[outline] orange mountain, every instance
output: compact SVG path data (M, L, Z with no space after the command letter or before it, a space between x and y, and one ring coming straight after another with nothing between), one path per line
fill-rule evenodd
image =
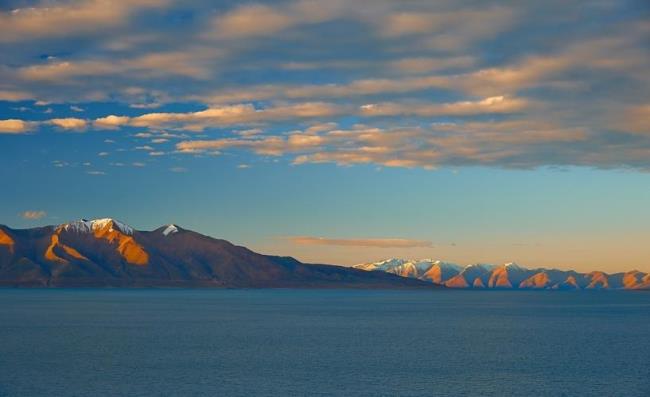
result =
M431 288L431 284L390 274L373 273L337 266L304 264L292 258L262 255L233 244L172 225L167 225L152 231L138 231L121 222L108 219L82 220L55 226L18 230L0 225L0 286L39 286L62 287L93 286L118 286L139 287L154 286L213 287L293 287L336 288L340 287L361 288Z
M430 282L452 288L528 289L650 289L650 273L644 273L636 270L612 274L596 271L588 273L583 273L553 269L530 269L511 263L498 266L487 264L476 264L463 267L452 263L429 259L417 260L393 259L378 262L359 264L355 268L370 271L381 271Z

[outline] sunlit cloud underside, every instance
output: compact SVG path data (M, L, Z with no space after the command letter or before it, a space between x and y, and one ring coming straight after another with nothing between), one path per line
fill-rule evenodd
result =
M291 163L373 164L390 167L424 167L479 165L513 168L529 168L552 165L647 169L650 164L649 34L648 7L643 1L520 2L376 1L294 1L238 4L172 0L38 2L27 8L22 2L9 2L0 13L0 47L4 55L0 72L0 100L17 103L23 111L0 119L0 134L114 131L147 134L160 145L149 154L218 155L228 151L245 152L264 157L282 157ZM102 104L98 111L83 112L95 103ZM66 108L53 111L50 104L67 104Z

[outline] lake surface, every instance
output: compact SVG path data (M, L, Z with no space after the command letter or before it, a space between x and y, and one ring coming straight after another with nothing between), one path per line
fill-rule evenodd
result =
M0 289L0 396L80 396L105 395L152 396L300 396L304 395L389 396L650 396L650 292L430 291L276 290L28 290Z

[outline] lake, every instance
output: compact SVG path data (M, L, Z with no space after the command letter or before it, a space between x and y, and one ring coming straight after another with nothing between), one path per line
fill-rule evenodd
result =
M46 289L0 289L0 396L79 396L104 395L153 396L169 395L198 396L540 396L650 396L650 292L449 291L302 290Z

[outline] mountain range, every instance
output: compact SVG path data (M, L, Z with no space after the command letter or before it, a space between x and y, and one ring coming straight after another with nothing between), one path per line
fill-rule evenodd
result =
M529 269L510 262L504 265L478 264L464 266L438 260L424 259L420 260L390 259L348 267L318 264L304 264L291 257L263 255L221 239L217 239L173 225L166 225L152 231L140 231L111 218L75 221L64 224L27 229L13 229L0 224L0 286L87 287L140 287L163 286L241 288L289 287L308 288L429 288L442 286L452 288L531 289L650 289L650 274L637 271L609 274L597 271L587 273L541 268Z
M19 230L0 225L0 286L81 287L142 287L163 286L186 287L257 288L273 287L326 288L432 288L431 284L382 272L369 272L345 267L302 263L290 257L269 256L256 253L246 248L172 225L166 225L152 231L139 231L112 218L90 220L81 220L58 225Z
M354 268L374 272L380 271L394 274L409 278L417 279L452 288L482 288L505 289L561 289L566 290L589 289L650 289L650 273L644 273L636 270L612 274L608 274L600 271L593 271L588 273L542 268L529 269L513 263L508 263L503 265L481 264L475 264L464 266L438 260L427 259L417 260L397 259L393 258L377 262L358 264Z

